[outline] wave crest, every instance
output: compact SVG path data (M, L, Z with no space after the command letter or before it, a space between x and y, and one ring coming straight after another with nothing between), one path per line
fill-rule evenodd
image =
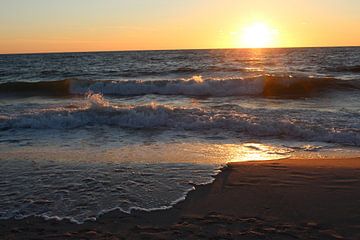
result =
M303 77L262 75L257 77L241 78L204 79L199 76L195 76L191 79L171 80L155 80L151 81L133 80L111 81L101 81L70 79L60 81L28 83L24 82L6 83L0 84L0 93L5 94L17 94L55 96L76 95L81 95L85 94L89 91L106 95L125 96L132 96L152 94L163 95L205 96L223 97L228 96L239 96L248 95L268 97L292 97L290 96L302 97L311 96L323 91L360 90L360 85L355 81L348 81L332 78Z

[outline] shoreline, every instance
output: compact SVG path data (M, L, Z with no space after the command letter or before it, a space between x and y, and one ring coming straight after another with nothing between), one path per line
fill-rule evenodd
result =
M297 159L286 159L266 161L232 162L228 163L215 178L212 183L198 186L187 194L185 200L177 203L169 209L150 211L134 210L129 214L116 210L103 214L95 221L88 221L82 224L72 223L68 220L46 220L40 217L29 217L19 220L12 219L6 220L0 220L0 239L7 239L148 239L207 239L211 238L236 239L304 239L312 237L314 239L360 239L360 211L359 207L360 193L360 157L357 158Z

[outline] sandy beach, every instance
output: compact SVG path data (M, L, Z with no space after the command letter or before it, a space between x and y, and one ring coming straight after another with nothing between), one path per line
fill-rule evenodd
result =
M115 211L103 215L96 222L87 222L81 225L71 223L67 221L45 220L40 218L32 217L21 220L0 220L0 239L7 239L360 239L360 157L350 159L289 159L273 161L256 161L236 163L231 163L218 175L213 183L205 186L197 186L195 191L190 192L186 200L167 210L148 212L134 212L130 215Z

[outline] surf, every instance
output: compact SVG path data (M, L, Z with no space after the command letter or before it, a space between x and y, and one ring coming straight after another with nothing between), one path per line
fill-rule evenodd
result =
M220 131L232 134L244 134L248 136L258 137L290 139L336 143L354 146L360 146L360 133L356 130L360 127L355 117L349 119L347 113L342 114L329 112L324 112L316 119L308 117L318 113L311 110L300 110L275 109L269 110L264 108L255 109L240 107L230 110L198 108L189 106L185 107L178 107L155 103L140 105L111 104L99 94L87 94L87 102L83 104L38 110L27 113L15 114L11 116L1 116L0 121L0 130L33 129L73 129L89 127L105 126L119 128L125 128L137 130L156 129L178 131ZM336 128L326 126L327 122L335 119L346 123Z
M278 97L307 97L316 96L321 93L332 91L355 91L360 89L359 85L356 81L344 80L333 78L326 78L284 75L268 75L270 74L244 78L231 77L227 78L204 78L197 76L188 79L168 80L120 80L116 81L102 80L91 80L69 79L54 81L32 82L9 82L0 84L0 94L4 95L13 96L25 95L26 96L55 96L53 97L84 95L89 92L122 97L147 95L151 94L156 95L177 95L193 97L216 97L239 96Z

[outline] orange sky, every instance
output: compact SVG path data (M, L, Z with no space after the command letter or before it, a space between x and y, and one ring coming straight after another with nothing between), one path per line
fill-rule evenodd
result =
M64 0L60 1L38 0L2 0L0 4L0 53L41 52L94 51L123 50L216 48L225 48L248 47L241 40L244 29L253 24L259 22L266 24L270 29L276 31L276 35L265 47L341 46L355 46L360 45L360 1L356 0L266 0L148 0L134 0L130 1L120 0Z

